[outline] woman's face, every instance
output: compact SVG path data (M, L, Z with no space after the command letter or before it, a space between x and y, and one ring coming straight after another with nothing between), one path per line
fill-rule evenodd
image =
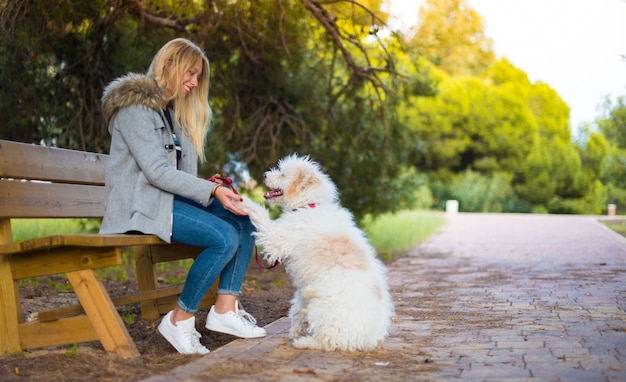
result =
M194 88L198 86L199 77L202 75L202 60L198 59L192 67L184 74L183 80L183 84L184 95L188 95L190 91Z

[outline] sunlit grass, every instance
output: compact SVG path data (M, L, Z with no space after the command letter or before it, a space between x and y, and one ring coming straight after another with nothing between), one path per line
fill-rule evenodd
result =
M617 218L609 220L603 220L605 219L598 220L612 230L622 235L622 236L626 236L626 217L622 218Z
M14 242L18 242L34 238L63 234L73 234L84 233L84 226L79 219L12 219L11 223L13 239Z
M436 232L445 222L445 218L444 214L439 212L419 211L401 211L396 213L389 213L381 215L374 219L367 217L363 220L363 226L368 238L380 257L384 259L389 260L395 256L403 253L416 246L429 236Z

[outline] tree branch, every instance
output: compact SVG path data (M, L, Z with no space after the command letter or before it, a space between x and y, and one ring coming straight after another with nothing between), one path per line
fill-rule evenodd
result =
M368 77L367 70L359 66L355 61L352 56L343 43L336 25L326 10L318 4L320 3L309 0L301 0L306 9L308 9L313 16L318 20L330 36L334 43L341 52L348 66L351 67L356 74L363 77Z
M388 71L378 68L374 68L370 63L369 57L363 45L353 36L344 37L335 22L335 18L325 9L322 6L320 1L308 0L300 0L305 8L317 19L328 34L336 47L340 52L349 68L352 70L356 78L362 78L371 82L376 89L381 88L387 93L391 92L390 90L378 76L377 72ZM369 14L375 22L384 23L382 19L378 17L370 10L357 2L353 0L330 0L322 3L331 4L342 2L350 3L360 8ZM358 64L344 43L346 41L354 45L362 54L368 64L367 66L362 66ZM341 93L334 96L338 97Z
M178 31L184 31L185 27L198 21L198 18L164 18L153 14L147 11L143 4L138 0L129 0L125 2L129 12L141 20L157 26L175 29Z

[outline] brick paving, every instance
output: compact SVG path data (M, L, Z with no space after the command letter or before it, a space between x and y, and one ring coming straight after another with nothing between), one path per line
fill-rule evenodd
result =
M396 307L396 313L391 334L382 349L367 353L321 352L292 349L287 337L289 322L284 318L269 325L267 338L254 340L238 340L168 374L149 378L150 382L193 381L442 381L626 381L626 239L597 222L595 217L554 215L476 214L448 215L448 222L442 230L389 266L390 283Z

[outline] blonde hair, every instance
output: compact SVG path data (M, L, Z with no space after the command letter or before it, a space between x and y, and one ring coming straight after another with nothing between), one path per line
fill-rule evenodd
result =
M163 90L163 98L167 103L172 102L174 106L174 118L191 139L200 160L204 162L204 147L205 141L212 117L212 113L208 101L210 68L208 59L200 47L187 39L177 38L166 43L156 54L148 70L147 75L154 78ZM199 58L202 62L202 72L198 79L198 85L185 95L182 84L185 74L196 64Z

